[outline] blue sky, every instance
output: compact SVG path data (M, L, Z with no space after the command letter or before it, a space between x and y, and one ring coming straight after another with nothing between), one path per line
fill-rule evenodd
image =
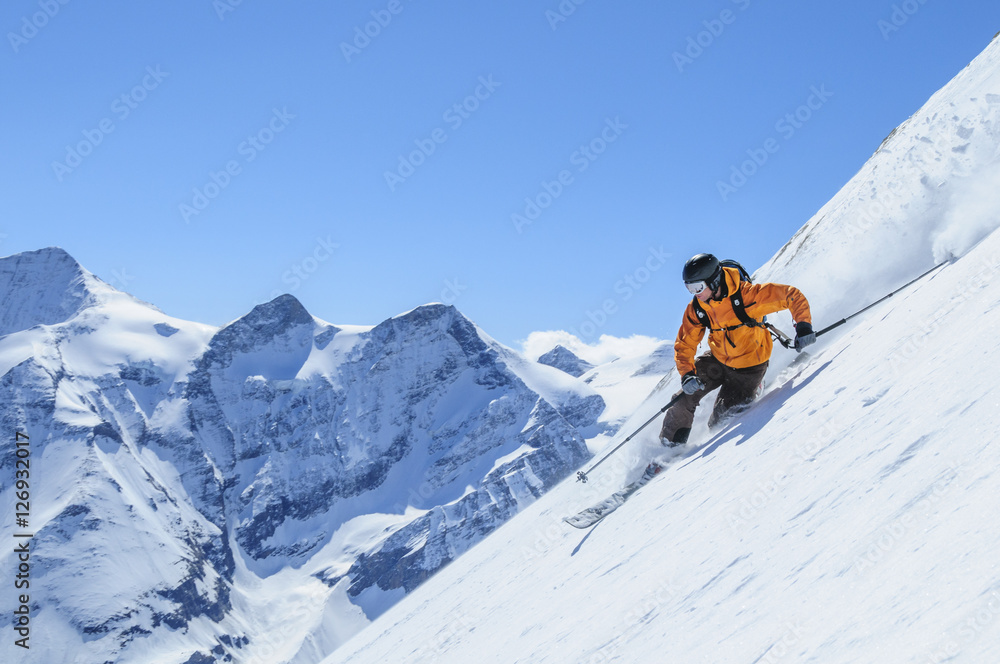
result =
M516 347L532 330L572 330L588 343L602 335L674 337L688 295L678 277L684 260L701 250L739 259L752 270L764 262L858 170L886 136L974 58L1000 29L1000 5L994 0L849 0L815 3L732 0L612 3L606 0L517 2L187 0L183 2L12 0L0 8L3 135L0 151L0 255L58 244L99 277L181 318L222 325L281 292L291 292L318 318L345 324L373 324L432 300L450 302L500 341Z

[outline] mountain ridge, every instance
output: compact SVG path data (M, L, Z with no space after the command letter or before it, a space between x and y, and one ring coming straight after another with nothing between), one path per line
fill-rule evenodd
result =
M220 328L178 320L97 280L60 248L0 259L0 275L41 303L41 314L12 316L0 341L0 419L35 442L32 454L45 459L33 496L35 632L47 643L18 661L51 662L75 651L82 662L167 657L183 642L188 650L239 659L263 643L261 605L246 601L251 588L280 578L286 589L329 598L312 609L288 645L296 650L318 640L333 648L339 641L313 634L311 625L344 619L343 640L503 523L590 457L583 434L593 428L605 407L598 393L550 368L534 365L496 342L451 305L427 304L373 326L335 326L313 317L293 295L281 295ZM12 472L13 451L8 440L0 467ZM69 306L55 295L64 284L69 290ZM338 534L354 530L364 534L359 542ZM392 524L374 531L367 524Z

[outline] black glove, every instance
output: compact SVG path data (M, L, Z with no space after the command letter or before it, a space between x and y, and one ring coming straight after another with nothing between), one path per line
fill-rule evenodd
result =
M800 352L806 347L816 342L816 335L810 323L806 322L800 322L795 325L796 335L794 342L794 346L795 350Z
M694 372L683 375L681 386L684 393L690 395L697 391L705 388L704 384L697 376Z

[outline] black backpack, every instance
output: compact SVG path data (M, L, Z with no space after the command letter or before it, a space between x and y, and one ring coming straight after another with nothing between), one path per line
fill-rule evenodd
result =
M728 331L744 326L753 327L761 326L767 321L758 321L749 316L745 307L754 305L755 303L744 304L741 288L737 292L729 295L730 302L734 312L741 322L739 325L716 329L710 327L708 315L702 307L697 297L693 298L692 305L699 323L710 330L715 331L723 330ZM720 260L720 266L738 269L743 283L753 283L749 273L739 262L730 259ZM727 336L727 340L733 345L732 341Z

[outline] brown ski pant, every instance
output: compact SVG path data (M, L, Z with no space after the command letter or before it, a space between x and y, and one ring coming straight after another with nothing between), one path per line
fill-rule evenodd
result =
M708 352L695 360L696 374L705 387L690 395L679 392L680 398L665 414L660 435L661 439L681 444L686 441L693 423L695 411L701 400L711 391L721 388L715 402L708 424L709 428L713 428L729 415L734 414L753 401L768 367L768 362L747 368L737 369L726 366Z

